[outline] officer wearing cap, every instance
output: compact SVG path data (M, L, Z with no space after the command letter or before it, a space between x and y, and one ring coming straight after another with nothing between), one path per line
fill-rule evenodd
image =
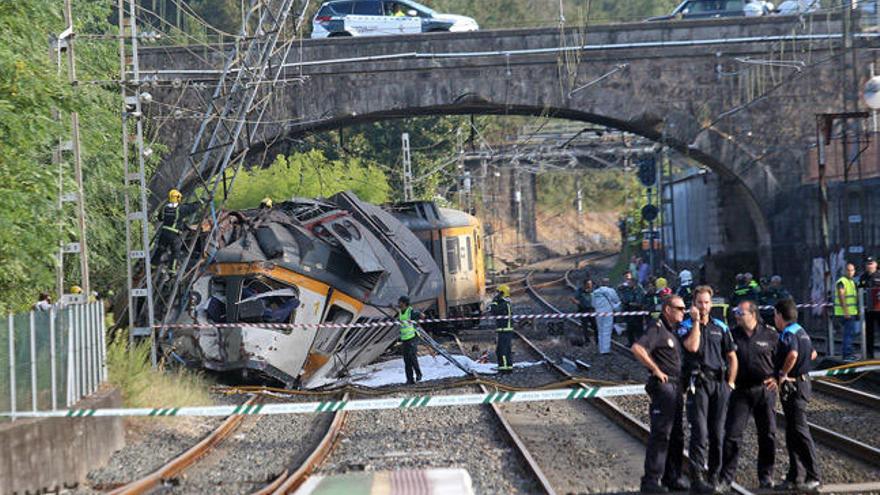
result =
M650 434L647 445L641 489L642 493L664 493L670 490L688 490L689 484L681 476L684 437L682 420L683 404L680 375L681 371L681 345L675 334L684 317L686 308L681 297L672 295L663 301L660 317L649 325L644 333L632 347L633 355L652 373L645 387L650 399Z
M871 297L871 289L880 289L880 271L875 257L867 257L865 265L865 271L859 278L859 288L866 289L868 301L866 305L865 314L865 337L866 343L865 358L870 359L874 358L874 351L875 333L880 325L880 310L876 310Z
M726 419L721 474L721 492L727 492L735 479L742 436L750 416L754 417L757 432L758 454L758 480L762 489L772 489L776 442L776 425L775 418L776 400L774 366L774 359L779 337L778 332L760 321L757 305L752 301L743 301L734 311L739 323L731 332L735 343L738 368L734 389L730 397Z
M694 305L690 310L690 316L683 321L677 332L684 350L683 358L686 389L687 416L690 427L689 455L690 459L691 488L698 493L713 493L721 470L723 430L730 391L735 388L738 365L735 343L726 324L720 320L710 317L713 292L711 287L703 285L694 289Z
M782 328L774 360L775 385L778 389L785 418L785 427L786 445L789 455L789 471L780 488L784 490L815 491L820 487L819 468L812 437L808 426L806 414L807 404L811 396L811 384L808 375L812 361L816 356L809 334L797 323L798 311L795 303L791 298L777 302L775 306L775 321L777 328Z
M503 373L508 373L513 370L512 351L513 323L512 316L512 303L510 299L510 290L508 286L502 284L497 287L497 292L489 307L490 312L496 317L496 334L497 338L496 347L496 353L498 364L498 370Z

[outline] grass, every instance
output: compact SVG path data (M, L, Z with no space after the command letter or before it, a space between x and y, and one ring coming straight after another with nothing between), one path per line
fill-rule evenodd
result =
M179 407L207 405L213 402L209 392L210 384L202 374L184 369L167 370L160 367L154 370L150 363L150 341L143 340L132 348L128 348L127 335L120 333L108 346L107 354L109 381L121 390L125 407Z

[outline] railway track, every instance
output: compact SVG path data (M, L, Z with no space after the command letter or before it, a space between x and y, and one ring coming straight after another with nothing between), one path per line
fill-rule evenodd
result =
M346 411L335 411L332 419L313 450L304 456L305 460L290 466L264 483L255 483L261 486L254 491L247 488L255 482L251 480L243 484L241 482L222 484L226 480L214 479L208 487L203 484L194 485L187 479L187 475L200 468L204 464L218 463L218 458L223 456L224 442L229 442L233 436L248 436L243 431L246 423L258 423L262 416L249 416L259 405L263 399L253 395L248 400L241 404L241 413L231 415L221 422L219 426L197 443L147 475L111 491L111 495L136 495L163 491L174 493L237 492L261 494L276 494L289 493L297 488L331 451L346 416ZM256 451L252 457L255 463L261 459L261 451ZM258 424L252 424L250 429L258 429Z

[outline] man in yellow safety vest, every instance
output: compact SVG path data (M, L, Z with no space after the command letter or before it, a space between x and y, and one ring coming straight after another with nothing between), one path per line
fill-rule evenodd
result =
M418 347L418 333L413 320L420 317L419 313L411 306L409 297L405 296L401 296L398 301L398 312L397 317L399 324L401 350L404 362L407 384L412 384L422 380L422 374L419 366L417 353Z
M860 335L860 324L858 312L857 289L855 280L856 268L852 262L845 265L844 275L839 278L836 283L836 291L834 299L834 317L843 333L842 357L846 361L854 361L859 357L852 353L853 342Z

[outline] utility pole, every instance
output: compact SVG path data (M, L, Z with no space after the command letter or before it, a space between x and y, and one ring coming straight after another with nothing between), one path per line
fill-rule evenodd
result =
M410 143L408 133L403 133L401 137L402 141L402 147L403 177L404 197L404 201L412 201L414 197L413 190L413 183Z
M61 242L58 257L56 280L58 286L59 300L82 303L87 302L91 289L89 276L88 247L86 229L85 203L83 181L81 147L78 112L74 111L70 113L71 141L61 141L58 148L53 154L53 160L57 160L59 173L59 213L63 214L63 205L67 202L74 202L76 206L77 226L76 230L78 238L73 242ZM62 53L66 53L68 81L72 87L76 87L78 83L77 77L72 9L71 0L65 0L64 15L67 27L53 43L53 54L60 74L62 70ZM84 293L79 296L64 293L64 254L78 254L80 263L80 285ZM64 162L62 154L65 150L72 152L74 170L75 192L64 193Z

